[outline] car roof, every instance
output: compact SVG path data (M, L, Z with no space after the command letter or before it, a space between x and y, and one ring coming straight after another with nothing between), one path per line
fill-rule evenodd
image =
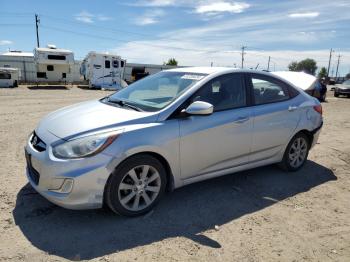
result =
M220 72L233 71L239 70L238 68L222 67L179 67L181 68L169 69L165 71L180 72L192 73L207 74L211 74Z

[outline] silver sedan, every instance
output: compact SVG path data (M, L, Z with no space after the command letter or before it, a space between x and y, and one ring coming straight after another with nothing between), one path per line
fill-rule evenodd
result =
M194 67L163 71L136 82L124 89L100 100L86 102L61 109L46 116L29 137L25 150L27 162L27 176L33 188L50 201L60 206L72 209L100 208L105 204L116 213L128 216L142 215L154 207L166 191L199 181L269 164L277 163L287 171L296 171L304 165L310 149L317 141L322 124L322 108L319 102L283 78L264 72L213 67L207 68Z

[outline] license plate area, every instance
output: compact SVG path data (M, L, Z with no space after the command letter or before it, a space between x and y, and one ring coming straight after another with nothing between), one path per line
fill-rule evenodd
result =
M33 167L32 162L32 158L31 154L28 153L26 149L25 151L25 155L27 166L29 176L32 181L35 185L38 185L40 179L40 175L38 171Z

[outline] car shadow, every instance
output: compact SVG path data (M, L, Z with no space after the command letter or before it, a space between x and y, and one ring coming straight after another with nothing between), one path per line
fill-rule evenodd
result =
M77 85L77 88L84 90L99 90L96 88L92 88L91 86L91 88L87 85Z
M71 89L67 86L61 85L63 86L59 85L55 86L47 85L35 85L31 86L27 86L28 89L33 90L68 90Z
M74 211L61 208L50 203L35 192L30 185L24 186L18 194L15 208L13 214L15 222L29 241L36 247L42 251L68 259L91 259L116 252L148 244L172 237L186 237L200 244L214 248L221 248L220 243L205 236L201 232L220 226L244 215L256 212L285 199L309 190L317 186L337 178L331 170L312 161L308 161L302 169L294 173L287 173L274 166L269 166L225 176L186 186L166 195L156 208L145 216L134 218L128 218L115 215L111 211L102 210Z

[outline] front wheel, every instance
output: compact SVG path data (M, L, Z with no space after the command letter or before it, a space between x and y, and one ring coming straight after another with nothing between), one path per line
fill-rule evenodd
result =
M284 169L288 171L296 171L302 167L305 163L307 159L310 147L310 143L308 138L305 134L301 133L300 133L296 135L295 135L289 143L284 154L282 162L281 161L280 166Z
M339 94L335 92L334 93L334 97L339 97Z
M166 184L166 172L161 162L157 159L149 155L137 155L126 160L113 172L106 187L105 196L105 200L110 209L116 213L127 216L136 216L144 214L150 211L157 203L165 192Z

